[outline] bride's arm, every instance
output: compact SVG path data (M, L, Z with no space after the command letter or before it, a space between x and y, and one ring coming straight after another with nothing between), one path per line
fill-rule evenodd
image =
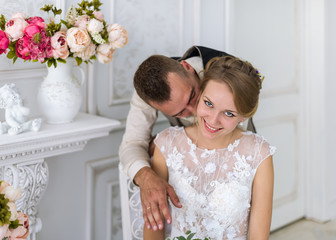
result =
M158 148L155 145L152 163L152 168L156 174L165 180L168 181L168 171L164 157ZM152 240L150 239L157 240L164 239L164 228L161 230L155 231L151 229L148 229L144 227L144 232L143 239L146 240ZM147 209L147 207L146 207L142 209ZM148 209L149 212L152 209Z
M272 212L273 189L274 179L274 174L272 156L270 156L262 162L258 168L253 182L252 191L252 201L250 217L249 228L249 240L269 240L269 235L271 222Z

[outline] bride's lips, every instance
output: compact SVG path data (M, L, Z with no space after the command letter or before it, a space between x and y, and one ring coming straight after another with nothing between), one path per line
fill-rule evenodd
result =
M224 128L215 128L211 126L208 124L207 123L204 118L203 120L204 126L206 130L212 133L218 132L219 131L223 129Z

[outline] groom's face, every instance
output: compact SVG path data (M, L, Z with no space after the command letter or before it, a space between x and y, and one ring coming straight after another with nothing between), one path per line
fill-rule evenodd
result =
M162 112L170 116L175 117L186 117L194 114L195 105L199 94L199 84L198 77L193 69L191 70L187 70L188 74L188 77L183 77L174 72L169 73L167 78L171 91L170 96L170 100L159 104L154 102L150 102L150 105Z

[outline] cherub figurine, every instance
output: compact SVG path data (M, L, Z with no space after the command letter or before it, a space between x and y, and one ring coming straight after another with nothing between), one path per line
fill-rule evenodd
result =
M27 116L28 116L30 112L29 108L23 106L22 100L20 96L17 92L15 88L15 84L6 84L0 88L0 109L5 109L5 122L0 122L0 134L8 133L10 135L15 135L25 131L39 131L41 124L41 119L39 118L31 120L28 120Z

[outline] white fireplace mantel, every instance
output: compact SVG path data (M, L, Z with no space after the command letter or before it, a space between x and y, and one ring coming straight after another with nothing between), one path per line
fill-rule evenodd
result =
M79 113L73 122L66 124L51 124L43 123L39 132L25 132L17 135L11 136L7 134L0 135L0 179L9 182L15 187L21 187L23 193L21 198L16 202L18 209L28 214L30 222L30 234L29 239L36 239L36 233L41 231L42 226L42 222L37 215L37 206L48 185L49 173L47 164L44 160L45 158L82 150L90 139L107 136L111 130L119 126L121 122L114 120L100 117L83 113Z

